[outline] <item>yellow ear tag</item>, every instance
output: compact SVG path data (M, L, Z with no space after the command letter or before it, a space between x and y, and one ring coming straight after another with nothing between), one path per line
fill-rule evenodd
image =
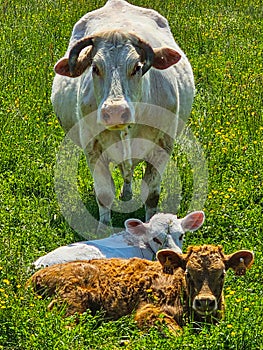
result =
M166 260L164 264L163 265L163 272L166 274L173 274L174 268L170 259L168 258L170 257L166 257Z
M239 276L247 274L246 273L246 266L244 262L244 259L242 258L238 259L240 260L239 264L236 266L235 270L235 274Z

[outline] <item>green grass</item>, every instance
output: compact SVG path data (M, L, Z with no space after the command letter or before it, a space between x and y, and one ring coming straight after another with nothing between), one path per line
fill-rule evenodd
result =
M24 285L30 274L29 264L40 255L60 245L80 239L62 216L54 188L54 168L58 151L64 135L53 113L50 98L54 64L64 53L74 23L85 13L102 5L103 1L52 0L14 1L3 0L0 5L0 21L1 25L0 42L0 127L0 233L0 349L59 349L161 349L258 350L263 349L263 294L262 290L263 280L263 222L262 218L263 200L262 185L263 101L263 6L260 0L250 1L199 0L161 1L135 0L136 5L154 8L167 17L177 41L187 54L192 64L196 82L196 95L192 113L188 126L201 147L208 167L207 197L203 208L206 214L206 220L202 229L195 233L187 235L185 244L214 243L223 245L227 254L239 249L252 249L255 253L255 263L246 276L239 278L228 272L225 289L227 308L225 319L217 326L205 326L200 333L194 332L192 325L185 327L183 335L176 338L165 331L161 333L155 328L144 334L136 326L131 317L125 317L116 322L104 322L101 315L95 317L85 314L78 325L73 326L73 320L63 318L63 313L55 310L47 311L48 300L37 299L30 291L25 291ZM190 162L183 148L179 148L179 155L176 159L183 193L183 197L179 210L180 215L186 215L191 200L193 181ZM89 177L87 181L85 163L81 162L79 174L79 186L82 198L96 214L96 206ZM115 215L116 225L122 226L125 215Z

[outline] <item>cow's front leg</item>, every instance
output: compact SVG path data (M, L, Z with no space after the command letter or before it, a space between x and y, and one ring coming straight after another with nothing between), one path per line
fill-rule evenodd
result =
M144 305L138 309L135 315L135 320L139 328L148 328L153 326L157 326L158 328L163 325L167 326L170 331L171 332L177 335L179 335L180 334L182 330L180 326L172 315L170 315L164 310L165 308L158 307L157 305L151 304L146 304ZM170 308L173 312L174 307L168 307L169 310Z
M148 191L148 194L145 203L145 217L146 221L149 221L152 216L157 212L157 207L160 195L161 174L160 173L152 164L148 163L147 164L145 174L143 178L142 192L144 191ZM145 186L146 188L143 187Z
M96 159L93 157L89 157L89 164L92 174L94 182L94 188L96 196L97 203L99 208L99 224L98 231L102 230L104 225L111 225L111 207L115 197L115 188L114 184L109 168L109 161L101 155Z

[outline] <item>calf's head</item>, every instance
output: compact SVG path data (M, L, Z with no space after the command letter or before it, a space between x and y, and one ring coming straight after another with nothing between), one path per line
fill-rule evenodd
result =
M131 123L135 122L135 114L132 102L139 102L142 90L141 79L144 74L152 67L159 69L165 69L178 62L181 57L179 53L173 49L164 47L153 49L150 44L133 34L114 30L115 31L104 32L91 36L85 37L74 44L69 53L69 57L65 57L58 61L55 67L55 73L70 77L78 77L84 73L86 69L91 67L94 91L98 106L98 122L102 124L109 129L122 129Z
M141 242L143 246L149 247L155 254L159 249L170 248L182 254L182 246L185 232L190 231L194 231L202 226L205 218L205 215L203 211L194 211L182 218L177 218L177 215L166 213L159 213L154 215L149 222L145 223L138 219L129 219L125 221L126 231L130 233L135 238Z
M244 275L246 271L253 263L254 258L252 251L241 250L229 255L224 254L221 246L203 245L205 246L195 246L189 247L186 254L179 254L171 250L162 250L157 253L157 258L163 266L164 272L172 274L175 268L181 267L185 272L185 279L187 288L188 302L191 309L201 318L212 315L220 318L218 311L222 310L223 287L225 278L226 271L231 268L235 271L236 275Z

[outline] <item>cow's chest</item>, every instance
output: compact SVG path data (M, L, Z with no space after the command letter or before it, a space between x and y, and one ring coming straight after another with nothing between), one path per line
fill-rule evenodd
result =
M112 162L116 164L127 163L127 166L134 166L143 160L148 160L153 152L160 146L162 136L159 130L149 130L145 128L145 132L142 127L135 127L124 131L114 131L106 130L96 137L89 146L89 153L96 153L96 158L100 157L107 162Z

